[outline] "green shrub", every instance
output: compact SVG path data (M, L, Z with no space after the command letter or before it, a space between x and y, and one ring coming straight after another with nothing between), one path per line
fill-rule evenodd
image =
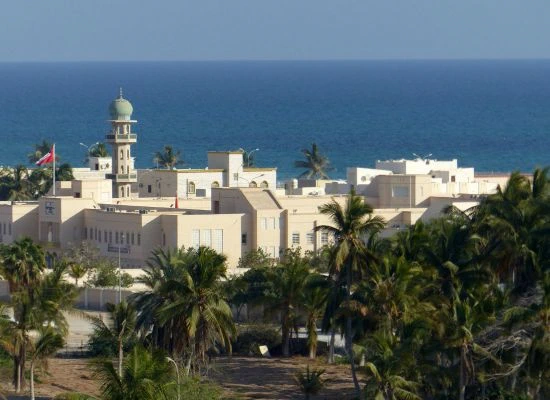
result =
M266 345L270 350L281 345L281 334L275 329L269 326L263 325L255 325L253 326L249 326L239 331L238 335L234 344L233 345L233 349L234 353L245 355L252 355L256 356L260 355L259 348L260 345Z

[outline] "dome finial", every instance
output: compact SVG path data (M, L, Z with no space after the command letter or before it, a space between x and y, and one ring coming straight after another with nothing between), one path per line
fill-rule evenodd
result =
M123 97L123 91L121 86L119 89L119 98L122 99Z

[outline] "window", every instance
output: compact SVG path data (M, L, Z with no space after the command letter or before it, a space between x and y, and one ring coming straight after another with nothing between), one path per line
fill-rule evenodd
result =
M252 188L257 188L258 186L256 182L255 181L251 181L249 184L249 187Z
M393 186L392 189L392 197L408 197L409 195L409 187L405 186Z
M212 247L216 252L221 253L223 252L223 230L221 229L214 229L212 232Z
M130 243L130 233L128 232L126 232L126 244L129 245Z
M102 241L102 233L100 230L98 233L97 239L99 242L100 244Z
M148 193L152 193L152 185L147 185L147 191Z
M166 246L166 235L163 231L163 237L162 235L163 242L163 246Z
M109 243L112 243L112 231L109 231Z
M197 229L193 229L192 232L192 241L191 239L192 247L194 248L198 248L200 245L200 231Z
M81 193L79 192L75 192L74 195L75 198L81 198Z
M131 245L134 245L135 241L134 240L134 232L132 232L131 235Z
M300 234L298 233L293 233L292 236L292 244L295 245L299 245L300 243Z
M108 242L107 237L107 231L104 231L104 242L107 243Z
M329 241L329 233L327 232L321 232L321 245L327 245Z
M212 181L211 187L214 188L219 188L220 186L218 181L214 181L213 183Z
M140 246L141 244L141 234L138 233L137 236L137 245Z
M315 240L315 234L312 232L310 232L306 234L306 244L314 244Z
M189 182L187 186L187 193L192 194L194 194L196 191L196 187L194 182Z
M127 197L130 197L130 187L127 187Z
M211 247L212 245L211 230L209 229L199 231L201 232L200 245L202 246Z
M216 199L213 203L213 210L214 214L219 214L220 212L220 202L217 200Z
M261 221L261 229L263 230L267 230L268 225L267 218L262 218Z
M131 173L130 172L129 166L127 166L127 174Z
M120 160L123 160L123 157L124 153L122 149L120 151Z
M276 228L277 230L277 222L276 218L272 217L271 219L270 217L270 224L269 224L271 228L275 230Z
M262 183L261 181L260 187L263 188L268 188L269 186L268 182L267 181L263 181Z
M124 166L121 166L120 169L121 174L124 174Z
M90 240L93 240L93 229L91 228L89 228L89 232L88 236Z
M124 187L121 187L121 197L124 197Z
M455 176L451 176L451 182L456 182L456 177Z
M115 232L115 244L118 244L119 242L119 232Z
M87 240L87 229L85 226L83 229L83 240Z
M247 243L247 234L245 233L241 235L241 243L242 245L246 245Z
M98 233L97 228L94 228L94 238L97 242L98 238Z

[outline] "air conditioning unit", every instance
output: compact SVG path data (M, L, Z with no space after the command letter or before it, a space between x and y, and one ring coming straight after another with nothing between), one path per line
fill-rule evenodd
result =
M141 209L137 212L139 212L139 214L148 214L149 212L149 211L145 209Z
M106 211L109 212L116 212L116 208L114 207L106 207Z

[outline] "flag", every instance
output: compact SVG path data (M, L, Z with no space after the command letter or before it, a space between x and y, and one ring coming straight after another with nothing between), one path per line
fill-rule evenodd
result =
M50 151L47 153L36 162L36 165L42 166L41 165L50 163L54 162L55 158L55 145L53 145Z

